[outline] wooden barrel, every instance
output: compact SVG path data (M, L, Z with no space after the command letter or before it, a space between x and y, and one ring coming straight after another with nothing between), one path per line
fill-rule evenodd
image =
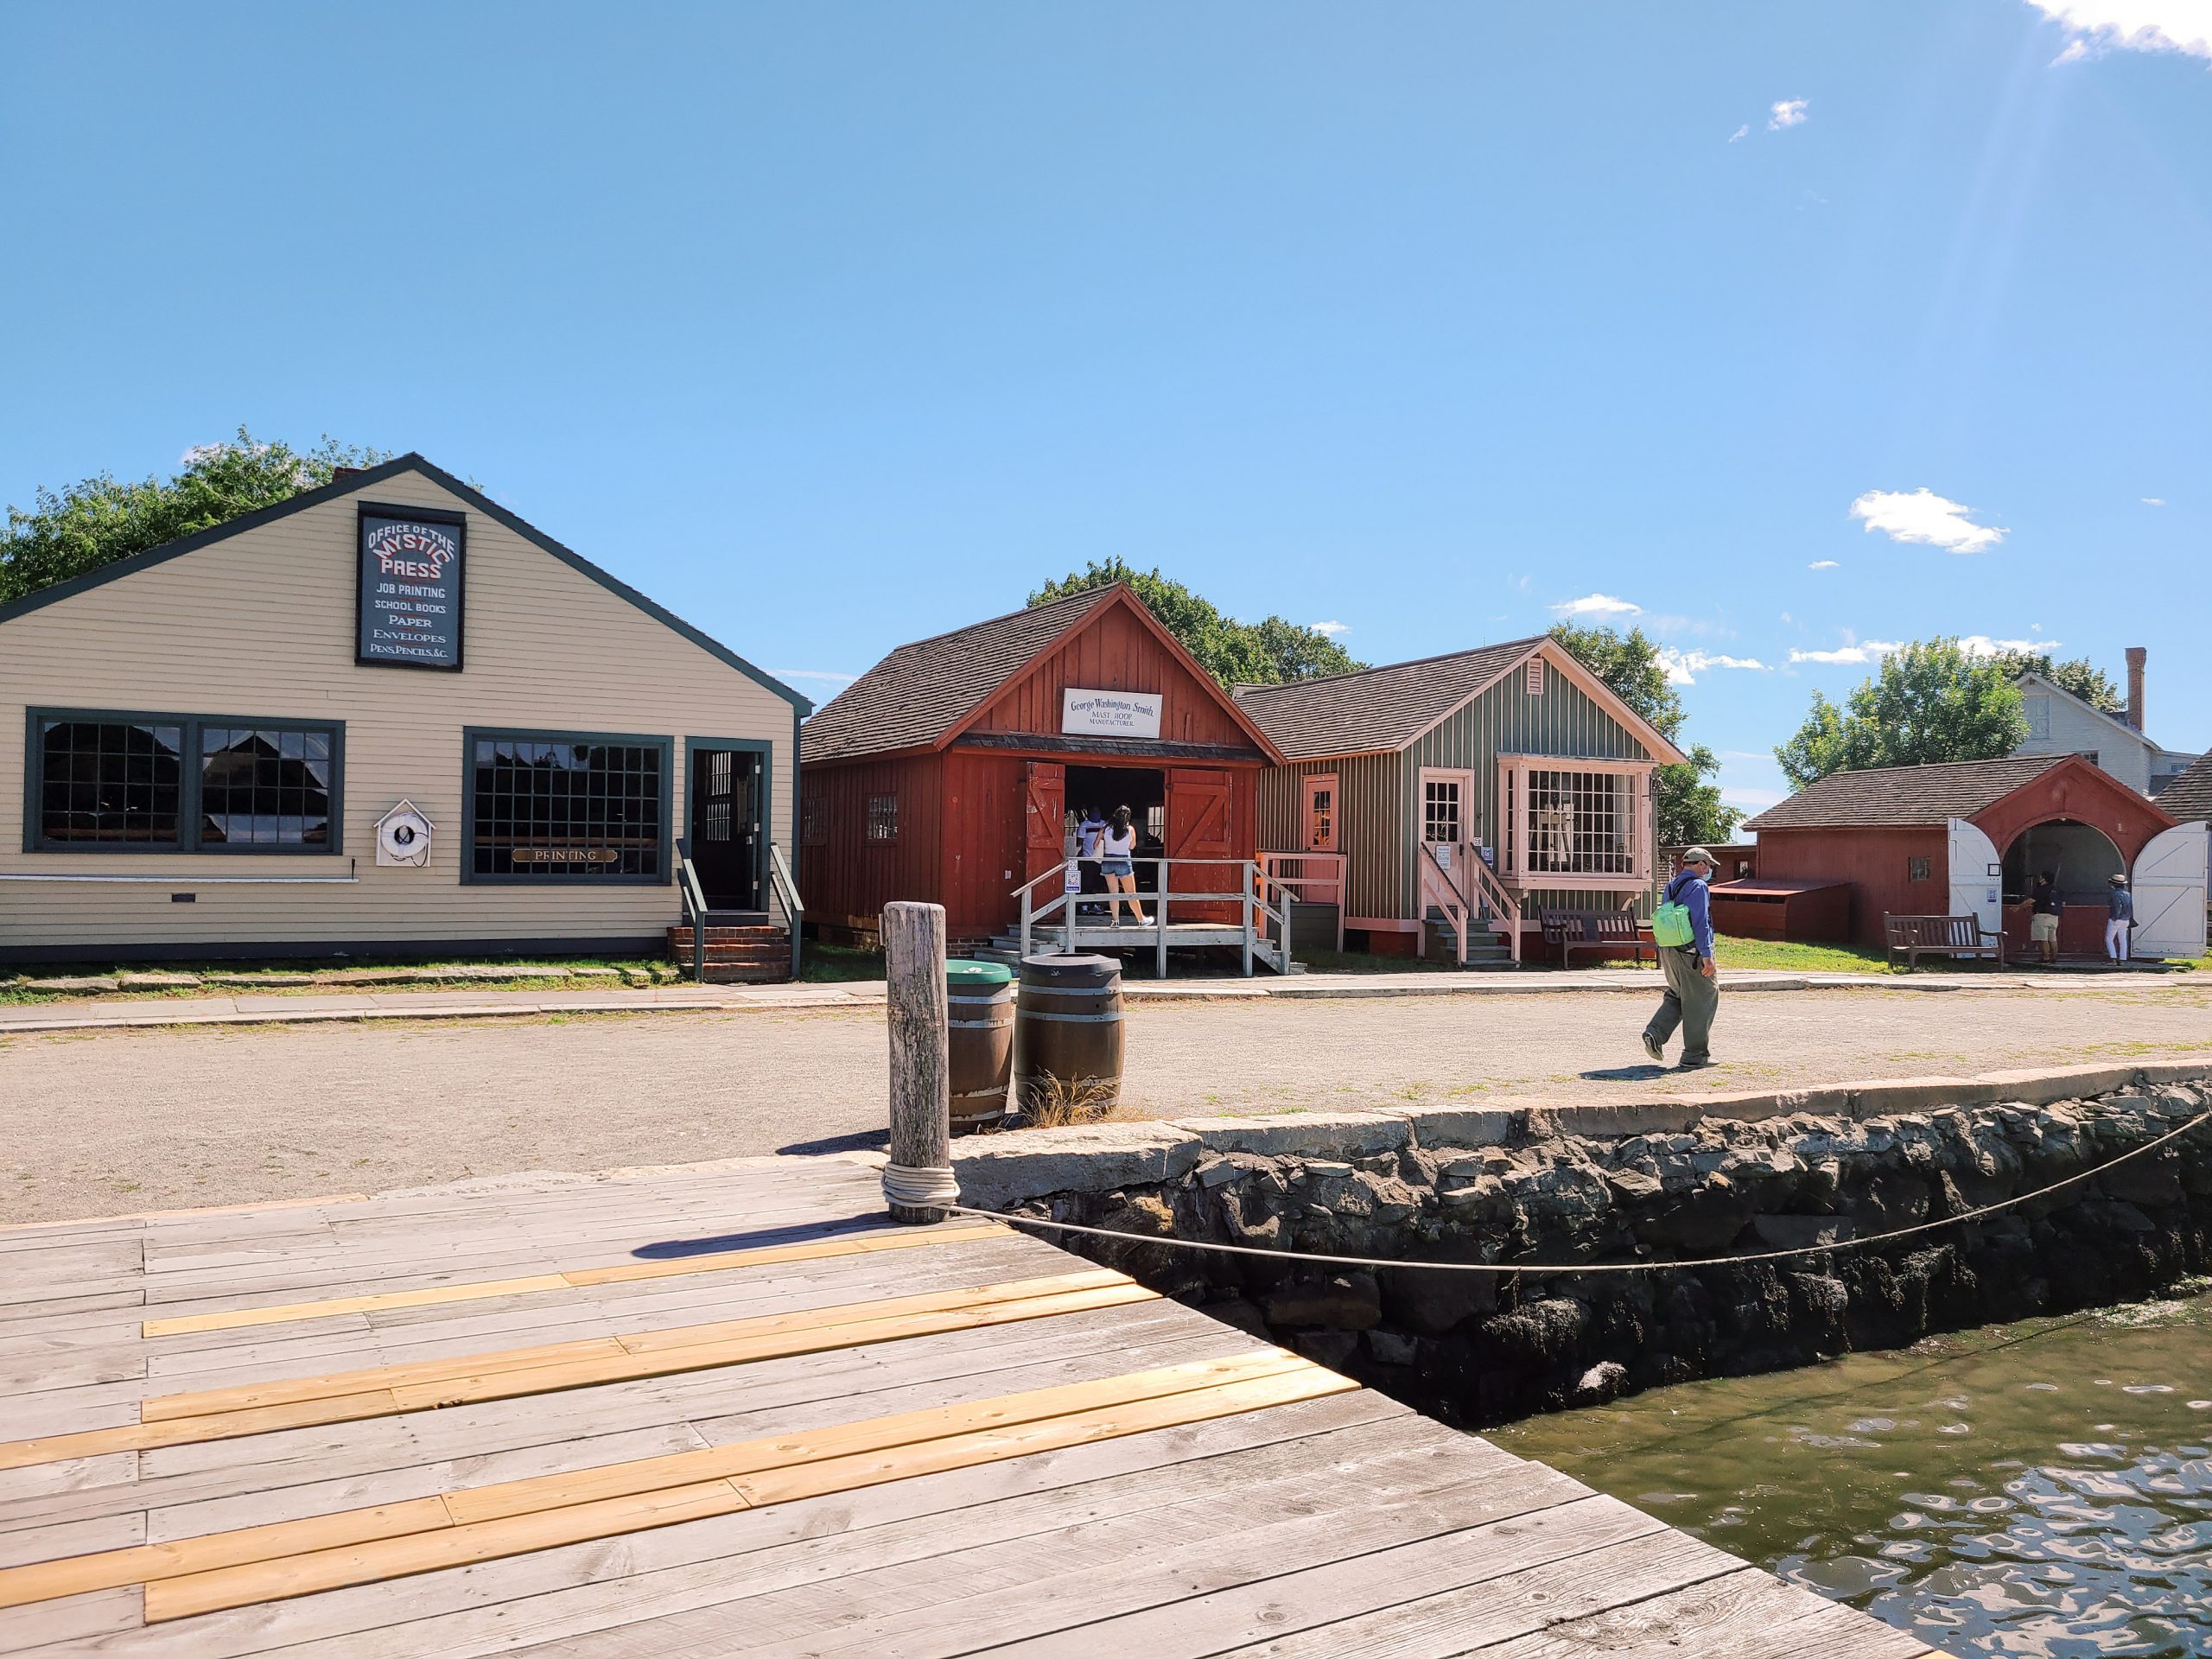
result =
M1045 955L1025 957L1021 964L1017 1021L1016 1093L1023 1112L1058 1121L1105 1114L1118 1102L1124 1058L1124 1009L1120 964L1115 958L1096 955Z
M1010 969L998 963L953 961L947 963L950 1128L955 1135L969 1132L1000 1121L1007 1112L1014 1040L1015 992Z

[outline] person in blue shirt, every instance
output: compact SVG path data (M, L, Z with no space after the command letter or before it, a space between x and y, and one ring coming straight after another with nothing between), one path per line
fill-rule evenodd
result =
M2108 917L2105 931L2105 944L2108 961L2125 963L2130 957L2130 935L2134 917L2133 896L2125 874L2115 874L2109 878Z
M1663 899L1682 904L1689 913L1694 937L1689 945L1658 947L1658 955L1667 986L1661 1005L1649 1020L1641 1038L1644 1050L1653 1060L1664 1064L1666 1042L1680 1027L1683 1040L1681 1066L1694 1069L1712 1065L1708 1039L1719 1000L1707 889L1713 866L1713 855L1702 847L1692 847L1681 855L1682 870L1668 883Z

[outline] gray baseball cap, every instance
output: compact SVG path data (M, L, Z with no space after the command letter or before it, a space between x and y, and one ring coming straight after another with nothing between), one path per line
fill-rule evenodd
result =
M1681 856L1681 861L1687 863L1701 863L1713 867L1717 862L1713 854L1707 849L1700 846L1687 849Z

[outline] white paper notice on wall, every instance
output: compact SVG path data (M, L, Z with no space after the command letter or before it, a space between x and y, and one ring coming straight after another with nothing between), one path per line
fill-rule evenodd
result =
M1161 694L1064 688L1062 734L1157 739L1161 728Z
M377 861L379 866L421 867L428 864L434 825L411 803L403 799L377 820Z

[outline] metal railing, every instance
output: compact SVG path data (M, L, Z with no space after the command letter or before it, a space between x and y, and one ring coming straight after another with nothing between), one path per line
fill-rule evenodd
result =
M1133 858L1133 865L1157 868L1156 887L1118 898L1151 913L1146 926L1099 927L1116 942L1147 942L1154 945L1158 976L1166 978L1169 949L1178 943L1186 945L1231 943L1211 935L1237 927L1244 975L1251 976L1255 957L1281 974L1291 972L1292 912L1297 899L1287 886L1277 884L1281 901L1271 906L1263 895L1258 862L1255 859ZM1075 861L1065 861L1015 889L1020 905L1019 940L1021 956L1032 955L1033 936L1039 930L1060 932L1062 950L1071 952L1084 927L1077 906L1111 905L1117 895L1069 890L1068 872L1079 867ZM1168 907L1195 904L1236 904L1239 907L1239 922L1173 922ZM1234 871L1235 887L1177 891L1172 886L1175 868ZM1037 890L1050 883L1056 890L1041 903Z
M783 908L789 929L791 954L791 977L795 982L799 979L802 967L802 935L804 906L780 847L771 841L768 850L771 896Z
M690 926L695 982L705 983L708 908L698 875L689 852L688 838L679 837L675 842L682 919Z
M1316 851L1276 852L1261 851L1257 855L1260 897L1263 902L1278 888L1300 903L1326 902L1336 907L1335 950L1344 951L1344 893L1349 861L1344 854ZM1323 900L1314 898L1316 889L1333 895Z

